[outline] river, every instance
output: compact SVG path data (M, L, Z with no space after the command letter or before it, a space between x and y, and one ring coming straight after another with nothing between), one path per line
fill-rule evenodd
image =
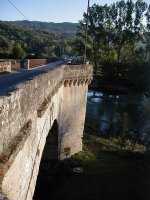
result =
M145 95L138 93L131 94L117 95L110 95L99 92L94 92L96 91L89 90L88 93L87 105L86 118L86 128L88 128L88 130L97 134L104 137L113 137L118 135L118 121L117 114L120 113L128 113L129 121L128 119L129 134L133 134L137 131L140 135L140 138L142 142L150 143L150 139L150 97L146 97Z
M93 198L98 194L97 199L113 199L119 198L120 200L122 194L129 199L136 199L138 193L145 199L143 195L147 195L147 189L149 185L147 186L149 179L149 169L142 167L138 164L131 161L128 162L113 156L101 154L100 161L92 161L92 165L89 165L89 161L83 161L84 165L85 174L79 176L79 175L72 173L70 164L66 162L61 164L54 160L48 163L47 164L43 158L41 162L34 196L34 200L53 199L86 199L87 193L89 191ZM95 133L104 137L115 137L118 130L118 123L116 114L122 112L122 113L127 112L129 116L129 133L139 131L144 142L150 141L150 123L149 125L150 117L150 99L141 94L123 95L106 95L99 92L89 91L88 93L86 117L85 130L86 131ZM95 184L91 190L90 186L86 191L88 184L89 178L94 177L92 184L95 180ZM129 192L123 189L129 187ZM115 187L110 186L112 181ZM84 189L84 192L81 191L81 185ZM43 152L48 152L46 148ZM136 184L136 188L131 186ZM100 188L104 187L100 192L99 194ZM117 196L113 198L112 194ZM96 172L92 173L96 168ZM102 179L102 183L98 181ZM111 172L110 169L110 162L111 164ZM94 164L98 162L101 164ZM109 182L110 187L107 186ZM106 169L103 169L105 165ZM127 196L130 194L131 192L131 196ZM133 194L135 194L135 198L134 198ZM140 182L142 179L142 184ZM96 189L98 184L98 189ZM78 184L75 182L78 181ZM138 186L137 183L140 183Z

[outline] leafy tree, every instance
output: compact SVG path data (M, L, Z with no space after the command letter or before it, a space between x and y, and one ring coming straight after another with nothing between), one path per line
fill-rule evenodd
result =
M115 61L119 63L125 62L129 63L133 63L136 59L136 55L139 43L142 42L145 29L145 27L143 24L143 17L144 19L146 14L147 18L147 23L148 25L149 13L149 9L147 9L147 4L143 0L139 0L135 3L131 0L126 1L122 0L108 6L107 4L103 6L96 4L89 8L89 16L85 12L83 16L84 17L82 21L80 21L77 32L77 48L81 54L84 48L85 30L85 23L88 17L88 50L87 55L95 66L95 70L99 66L101 62L106 62ZM119 65L118 66L117 73L119 76L120 72ZM148 40L144 41L148 44Z
M25 51L23 50L20 44L16 44L18 45L15 45L13 49L12 54L15 59L24 59L26 55Z
M10 53L11 51L11 42L9 40L8 41L6 37L2 37L1 35L0 40L0 53Z
M118 143L120 146L122 152L122 148L125 146L128 133L128 129L129 117L128 113L124 112L125 113L117 113L117 117L119 122L119 128L120 126L119 132L120 130L120 136L118 138Z
M146 29L144 35L144 41L143 41L145 45L145 61L148 61L150 64L150 4L147 8L146 17L147 24Z

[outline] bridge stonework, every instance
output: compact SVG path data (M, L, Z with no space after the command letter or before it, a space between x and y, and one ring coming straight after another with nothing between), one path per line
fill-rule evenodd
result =
M85 117L87 93L88 85L92 78L92 66L88 65L63 65L59 67L32 79L19 85L15 91L8 94L0 99L0 179L0 199L19 200L32 200L34 192L41 159L47 136L53 124L54 120L57 121L58 127L58 159L64 159L64 148L69 147L71 148L71 155L72 155L82 150L82 140Z

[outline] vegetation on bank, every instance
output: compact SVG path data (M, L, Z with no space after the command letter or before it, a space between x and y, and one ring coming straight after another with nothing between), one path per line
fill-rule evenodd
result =
M81 176L76 174L77 177L73 177L73 181L76 180L76 184L79 185L83 189L79 189L78 194L81 199L96 199L109 200L107 199L116 200L142 200L148 200L149 196L149 192L148 187L150 186L149 159L149 155L145 154L145 150L141 146L137 146L137 149L133 152L130 151L130 148L124 149L124 154L120 154L119 145L116 145L116 141L112 141L105 139L99 137L86 135L85 142L84 151L70 158L74 161L79 161L80 165L83 167L84 171ZM74 185L70 188L74 191L75 190Z
M69 159L62 162L56 163L45 173L45 177L47 181L41 182L39 186L37 191L40 192L35 195L34 200L44 199L50 199L54 200L60 198L64 200L69 199L74 200L78 199L85 200L101 200L99 199L106 200L149 200L150 173L149 170L149 155L147 154L142 146L138 145L133 153L128 146L123 150L124 154L120 154L120 148L116 141L112 141L107 139L103 139L99 137L87 134L85 134L83 141L83 151L73 156ZM83 171L82 173L77 173L73 172L73 167L82 167ZM46 185L44 186L44 182Z
M87 57L91 59L95 66L95 71L99 66L100 62L114 62L128 64L133 63L136 61L141 62L145 62L149 59L148 56L150 48L150 34L150 7L147 3L142 0L137 0L135 3L131 0L125 1L121 0L109 5L105 4L104 6L96 4L92 5L89 9L89 14L84 13L84 18L80 21L77 32L76 47L82 54L84 50L83 45L84 47L85 24L87 21L88 25ZM116 73L119 74L120 72L119 66L117 66Z
M81 20L78 27L76 40L75 44L76 50L80 52L80 54L84 54L84 47L86 23L88 23L88 28L87 35L88 33L87 48L87 58L93 63L94 67L94 71L96 75L100 75L103 80L107 83L107 87L113 83L115 85L122 85L122 79L125 86L128 87L128 84L132 85L135 89L147 91L150 89L149 77L150 75L150 5L143 1L137 0L135 3L131 0L123 1L125 0L121 0L109 5L105 4L104 6L96 4L92 5L89 9L89 14L84 13L83 21Z

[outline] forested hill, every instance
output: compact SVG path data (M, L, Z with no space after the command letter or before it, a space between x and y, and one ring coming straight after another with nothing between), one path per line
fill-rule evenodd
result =
M25 28L35 30L50 31L58 33L62 33L66 36L74 37L76 33L77 29L77 23L72 23L68 22L58 23L48 22L50 23L46 22L34 21L29 22L31 21L23 20L25 21L15 21L11 22L11 23L19 25Z
M66 32L60 31L55 31L52 29L48 31L48 27L46 31L46 26L42 28L42 24L38 26L41 27L41 30L35 30L35 28L26 28L20 25L17 25L16 22L8 22L0 21L0 58L23 58L24 56L16 55L16 51L15 49L17 44L19 46L17 51L21 52L20 48L25 52L24 55L34 54L39 56L40 58L43 56L47 56L54 55L59 56L63 54L70 54L72 49L71 46L71 42L73 38L71 34L75 35L75 31L71 33L71 31L67 33L67 28L66 27ZM65 25L62 29L63 30L65 30ZM59 29L60 30L61 30L61 25Z

